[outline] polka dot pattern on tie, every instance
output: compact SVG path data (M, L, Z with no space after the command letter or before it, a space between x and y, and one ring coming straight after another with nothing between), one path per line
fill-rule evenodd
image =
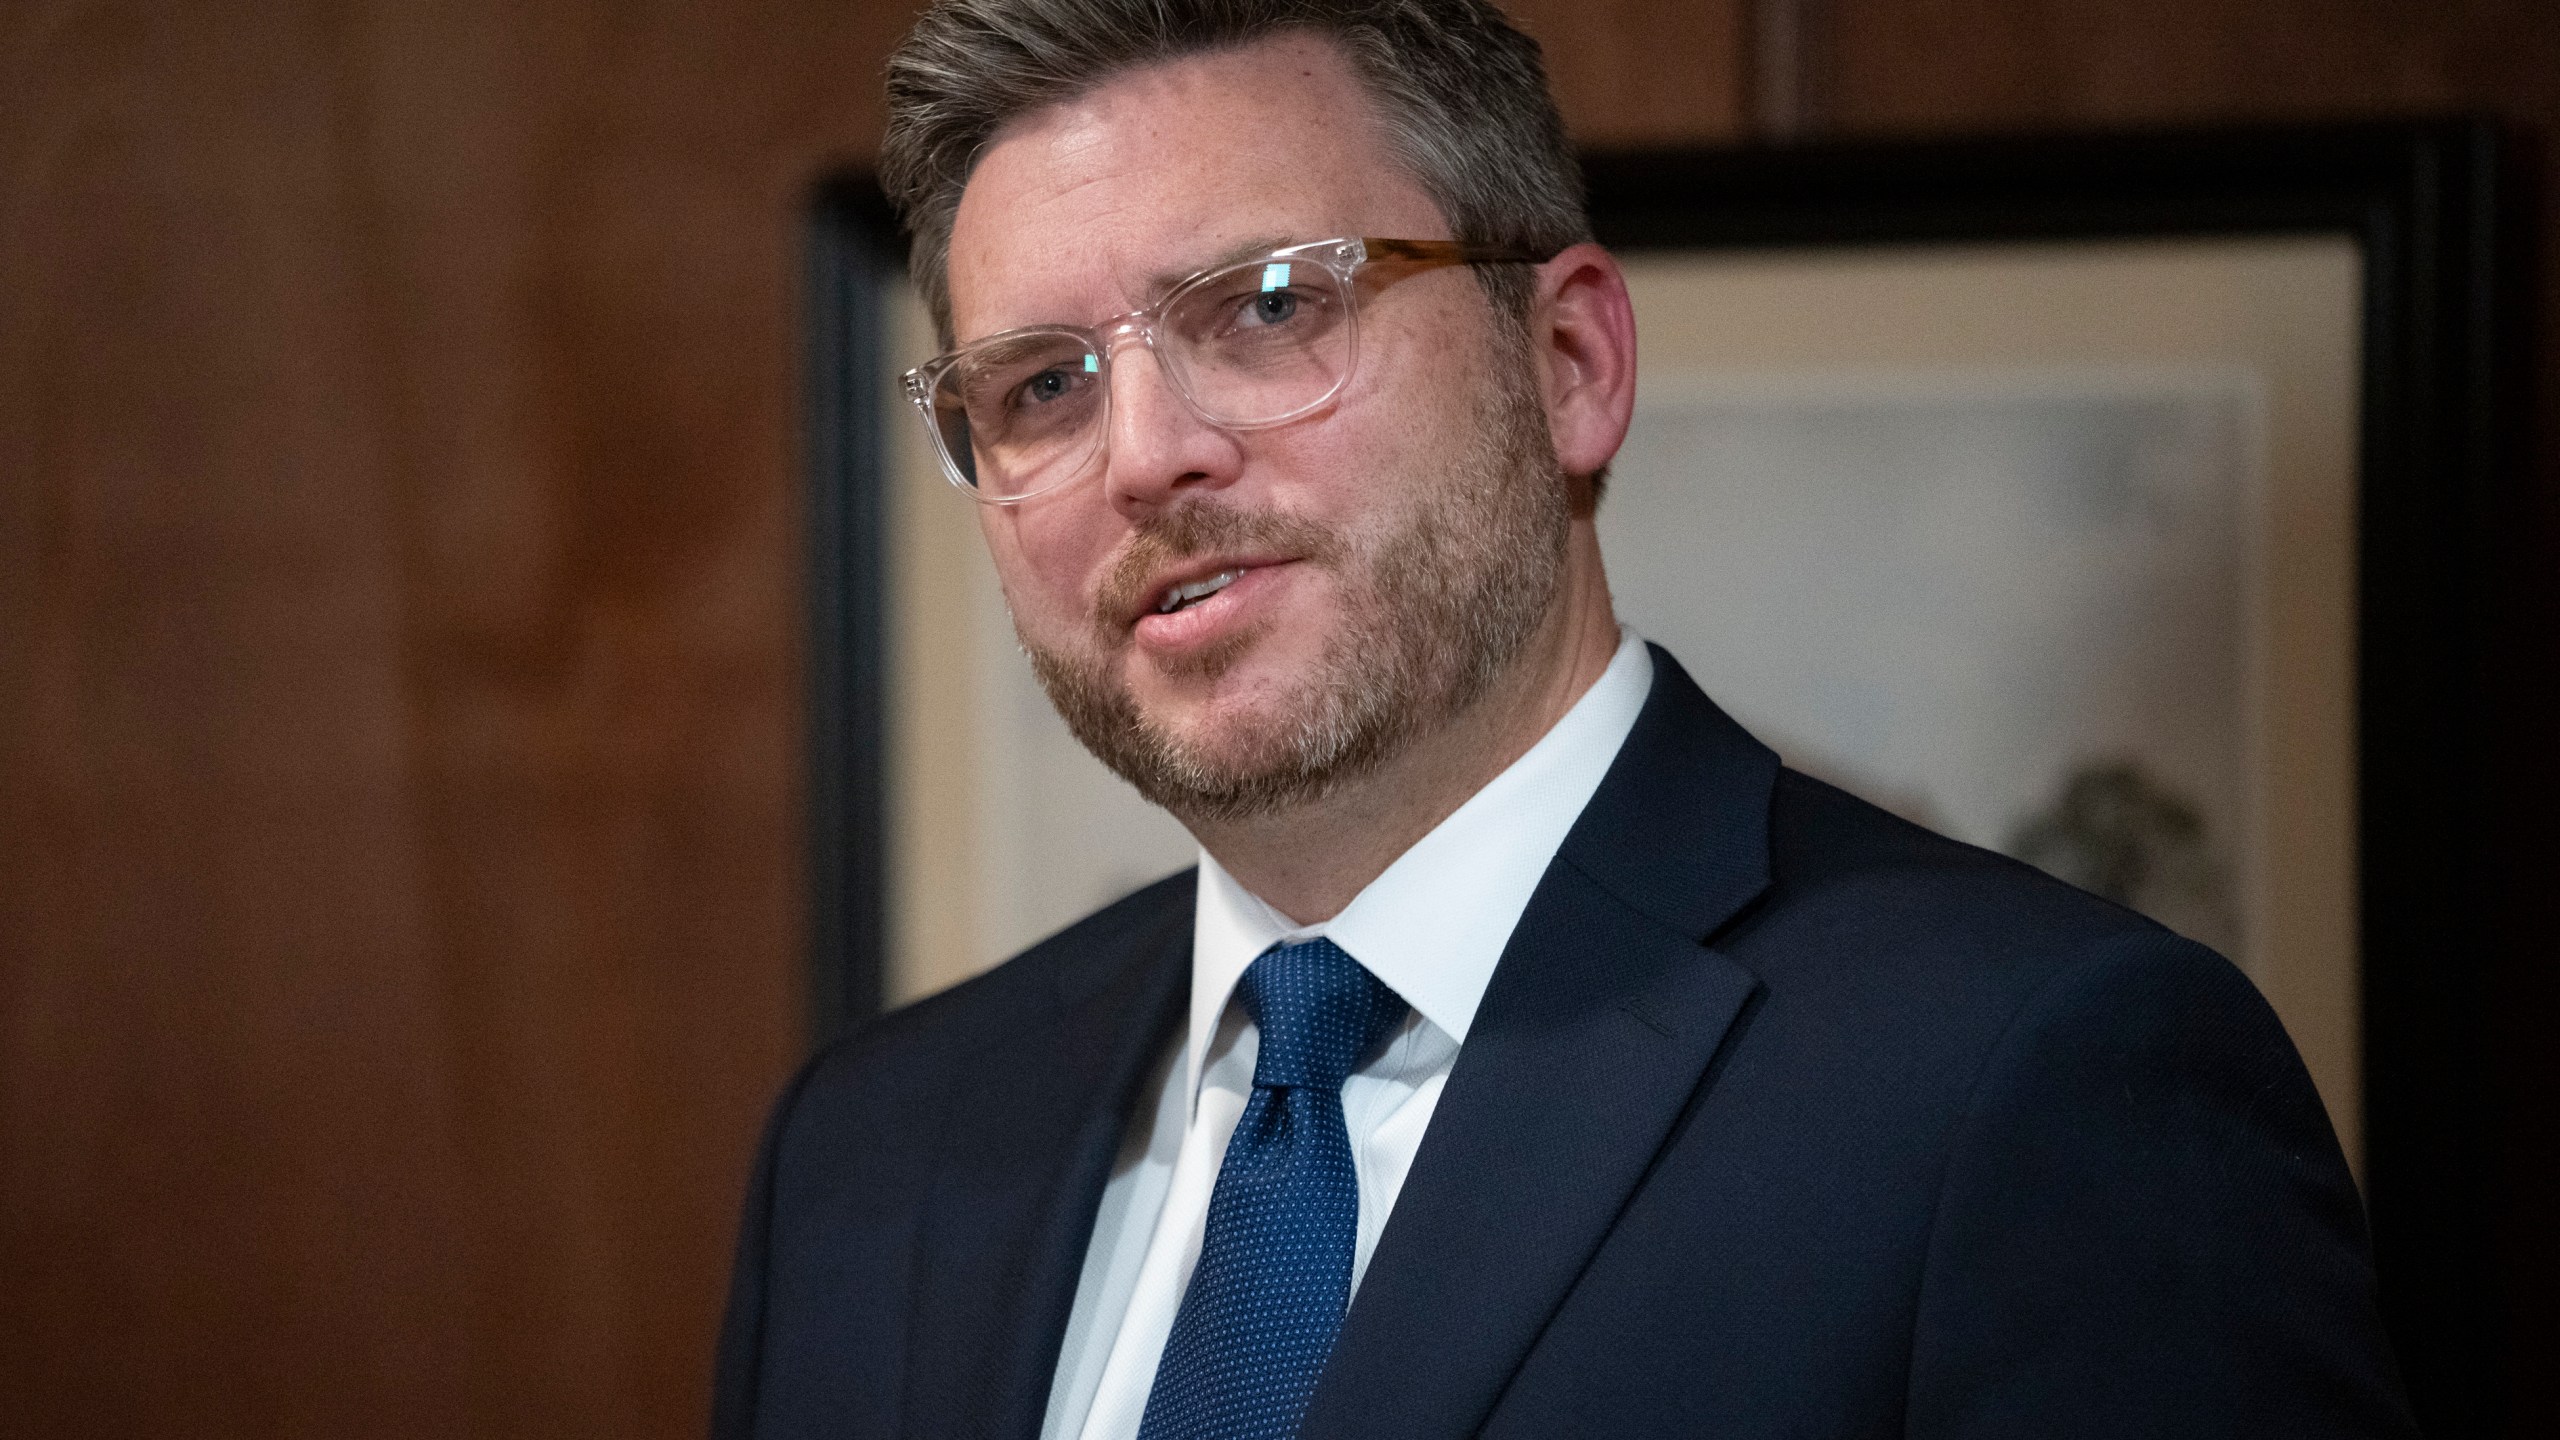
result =
M1357 1180L1341 1100L1342 1085L1356 1064L1405 1015L1405 1003L1331 940L1274 946L1256 959L1240 982L1239 997L1260 1030L1253 1090L1226 1150L1208 1210L1201 1255L1176 1316L1141 1422L1140 1440L1282 1440L1295 1434L1347 1309L1358 1216Z

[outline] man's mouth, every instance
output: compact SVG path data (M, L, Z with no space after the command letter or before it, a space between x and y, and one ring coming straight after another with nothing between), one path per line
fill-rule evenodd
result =
M1222 570L1201 579L1171 587L1160 597L1154 613L1168 614L1182 609L1222 590L1243 576L1245 568L1237 567Z
M1243 554L1229 552L1159 571L1159 577L1125 612L1123 635L1160 658L1186 652L1223 637L1231 640L1258 615L1267 621L1266 609L1276 597L1270 588L1297 565L1292 558L1261 553Z

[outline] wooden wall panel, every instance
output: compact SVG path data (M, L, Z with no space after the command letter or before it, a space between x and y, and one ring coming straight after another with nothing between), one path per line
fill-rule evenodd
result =
M2541 0L2470 0L2425 6L2374 0L1825 0L1829 119L1842 128L2018 128L2025 125L2190 122L2204 118L2348 116L2470 106L2492 99L2547 105L2560 55L2560 18Z
M1752 11L1750 0L1515 0L1506 7L1544 48L1553 89L1575 137L1585 144L1729 143L1744 137L1747 126L1747 67Z
M460 1423L465 1362L461 1170L414 787L405 773L399 551L393 496L371 481L382 438L363 321L365 276L337 237L327 92L297 83L300 36L169 35L115 13L58 12L40 47L12 53L0 361L9 399L0 417L0 656L0 1027L0 1365L12 1427L49 1435L174 1433L212 1417L278 1434L360 1433L381 1413L408 1413L428 1432ZM311 1365L335 1367L336 1384L307 1384Z
M399 3L173 5L54 2L0 9L0 1411L11 1434L634 1435L697 1434L737 1198L757 1124L799 1043L801 526L794 439L797 206L807 178L871 143L878 62L904 15L805 0L723 7Z

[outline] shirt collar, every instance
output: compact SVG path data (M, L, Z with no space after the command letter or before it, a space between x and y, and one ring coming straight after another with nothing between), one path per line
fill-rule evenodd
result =
M1417 1013L1461 1044L1505 946L1541 877L1622 747L1651 688L1653 664L1641 638L1622 627L1621 644L1603 674L1534 746L1393 862L1332 919L1302 928L1245 888L1205 850L1200 853L1185 1088L1195 1103L1207 1052L1235 986L1253 960L1273 944L1329 937L1407 1001Z

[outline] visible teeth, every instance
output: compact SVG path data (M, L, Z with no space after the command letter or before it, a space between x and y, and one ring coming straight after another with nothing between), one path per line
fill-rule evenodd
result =
M1167 593L1159 605L1159 613L1167 613L1221 590L1239 578L1243 572L1240 568L1223 571L1199 581L1175 587Z

